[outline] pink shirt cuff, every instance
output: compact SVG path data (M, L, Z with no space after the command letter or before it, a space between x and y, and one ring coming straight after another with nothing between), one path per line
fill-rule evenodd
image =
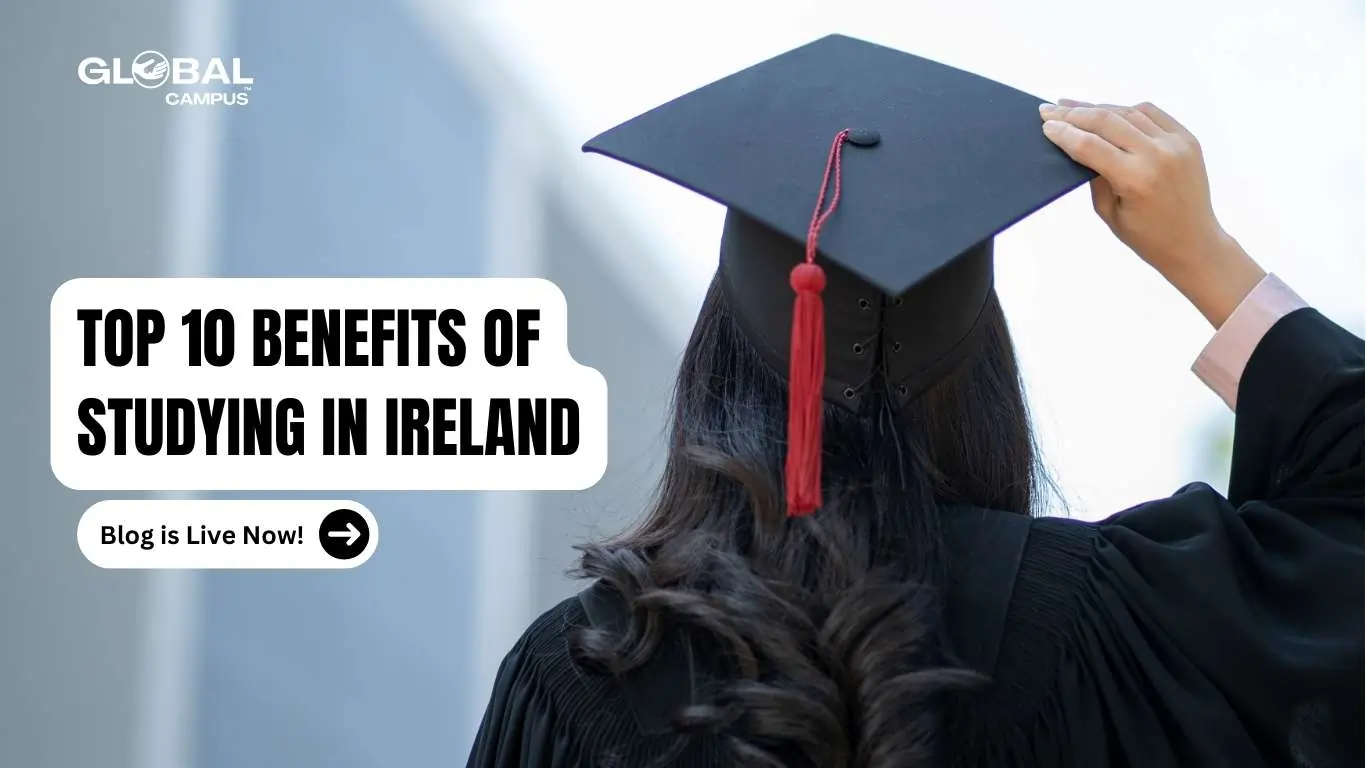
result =
M1215 334L1199 356L1191 370L1232 409L1236 409L1237 392L1242 374L1253 352L1265 334L1285 315L1308 305L1278 278L1269 273L1245 298Z

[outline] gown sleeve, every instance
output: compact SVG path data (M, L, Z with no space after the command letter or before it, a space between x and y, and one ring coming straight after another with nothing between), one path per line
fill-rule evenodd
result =
M467 761L467 768L521 768L525 765L552 768L567 768L581 764L574 754L565 723L557 719L552 688L568 666L568 656L555 647L563 620L558 608L539 618L506 656L497 673L491 696Z
M1091 576L1085 592L1079 655L1098 691L1093 708L1076 719L1095 731L1097 759L1123 753L1133 765L1362 766L1363 613L1363 343L1312 309L1300 309L1280 319L1257 345L1239 384L1232 471L1227 499L1205 485L1190 485L1174 496L1123 512L1098 525Z

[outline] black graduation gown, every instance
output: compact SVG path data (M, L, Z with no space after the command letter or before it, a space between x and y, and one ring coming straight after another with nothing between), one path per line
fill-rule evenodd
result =
M947 587L949 635L961 657L993 678L986 688L948 704L941 719L940 759L947 766L1310 766L1317 768L1363 765L1363 486L1363 342L1308 308L1281 319L1258 344L1241 380L1229 498L1200 483L1096 523L1050 518L1033 519L984 511L947 511L952 584ZM599 584L539 617L502 664L468 765L480 768L650 765L679 742L667 732L668 713L689 696L688 655L670 651L621 683L586 674L569 661L564 638L567 627L621 620L612 596ZM700 737L667 761L671 765L726 765L714 740Z

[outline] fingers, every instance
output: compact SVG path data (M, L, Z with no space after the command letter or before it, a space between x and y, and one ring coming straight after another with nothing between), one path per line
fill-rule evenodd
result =
M1183 130L1177 123L1159 109L1149 103L1133 106L1127 106L1108 104L1097 104L1069 99L1058 99L1057 104L1063 107L1075 107L1098 108L1111 111L1123 117L1148 137L1156 138L1169 131ZM1164 122L1171 127L1166 127L1154 119L1145 109L1149 109L1155 114L1165 116Z
M1189 131L1177 121L1158 107L1148 102L1144 102L1134 107L1135 110L1149 118L1152 122L1166 131L1190 136Z
M1153 138L1158 138L1168 132L1157 124L1146 114L1135 107L1103 104L1101 108L1119 115L1148 137Z
M1110 109L1099 107L1080 106L1074 107L1044 104L1040 106L1041 116L1047 120L1060 120L1096 135L1113 145L1128 152L1136 152L1149 143L1147 135L1122 115Z
M1094 133L1082 129L1068 122L1049 119L1043 125L1044 135L1075 161L1107 177L1123 174L1128 164L1128 155L1123 150Z
M1108 223L1116 212L1119 198L1149 188L1156 175L1193 157L1199 162L1201 148L1195 137L1166 113L1148 102L1132 107L1061 99L1057 105L1040 104L1045 136L1075 161L1097 172L1103 178L1092 184L1091 190L1096 210Z

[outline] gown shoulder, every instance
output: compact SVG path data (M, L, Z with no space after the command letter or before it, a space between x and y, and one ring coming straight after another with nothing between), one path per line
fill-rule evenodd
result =
M604 588L597 583L576 596L565 600L536 618L505 657L497 673L493 690L466 766L470 768L572 767L633 768L655 765L712 765L708 740L685 740L674 735L668 727L651 728L641 718L634 691L657 689L660 678L658 663L624 680L588 672L571 657L569 639L572 632L594 626L585 609L590 597L601 597Z
M993 695L962 708L959 729L992 746L999 764L1165 766L1362 766L1364 607L1362 342L1310 309L1283 318L1258 345L1242 378L1228 496L1200 483L1095 523L1046 518L1033 521L1015 586ZM979 724L993 699L1008 728Z

